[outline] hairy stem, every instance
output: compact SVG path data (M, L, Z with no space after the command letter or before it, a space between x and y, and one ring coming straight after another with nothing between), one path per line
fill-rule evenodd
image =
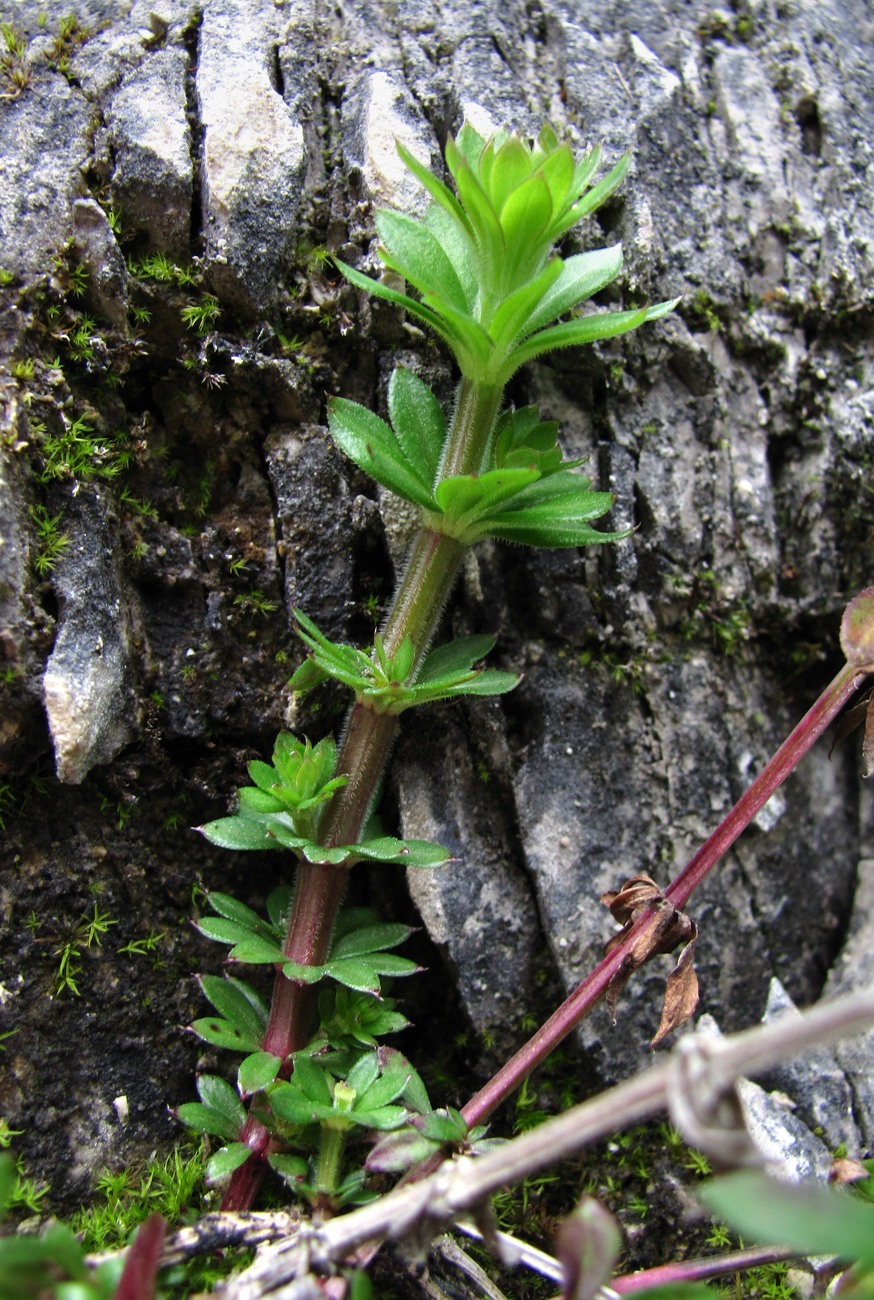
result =
M398 717L379 713L359 701L351 709L338 759L337 774L349 778L325 809L319 825L319 842L328 848L356 842L371 810L397 729ZM415 538L383 630L384 646L391 656L408 636L415 646L415 664L418 668L429 646L459 570L465 547L461 542L423 527ZM288 959L300 965L322 965L327 959L334 925L345 888L347 867L301 862L283 952ZM502 389L461 380L446 448L443 474L476 472L482 464L500 404ZM280 968L276 974L271 1008L262 1048L284 1059L283 1074L290 1074L289 1055L305 1047L310 1038L317 988L286 978ZM252 1150L253 1156L234 1172L221 1208L238 1211L251 1208L265 1171L267 1155L277 1146L264 1126L250 1114L240 1137Z

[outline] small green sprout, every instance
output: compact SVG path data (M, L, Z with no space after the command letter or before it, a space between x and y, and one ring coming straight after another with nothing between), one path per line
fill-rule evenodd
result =
M38 551L34 561L34 566L38 575L42 578L53 572L60 557L71 544L71 539L67 534L60 531L61 512L52 516L44 505L38 505L31 508L31 517L35 525L38 542Z
M180 314L182 320L186 327L201 335L209 333L213 328L220 313L220 306L218 300L211 295L205 295L202 302L182 308Z
M149 955L166 937L166 933L152 930L148 935L142 938L129 941L118 949L118 954L135 955Z
M259 589L254 589L250 592L238 594L234 599L233 605L245 613L255 616L267 617L279 608L278 602L269 597Z

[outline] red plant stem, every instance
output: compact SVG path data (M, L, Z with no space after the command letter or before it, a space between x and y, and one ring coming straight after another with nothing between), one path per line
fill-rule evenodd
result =
M629 1294L652 1287L667 1285L672 1283L704 1281L760 1266L798 1258L798 1253L769 1247L752 1247L720 1256L687 1260L660 1266L612 1279L608 1285L610 1289L620 1294Z
M781 746L756 779L665 892L665 897L681 909L694 891L858 689L867 672L845 665ZM550 1054L600 1000L653 913L649 908L619 943L578 986L518 1052L469 1101L461 1112L469 1127L481 1123L518 1087L526 1076Z

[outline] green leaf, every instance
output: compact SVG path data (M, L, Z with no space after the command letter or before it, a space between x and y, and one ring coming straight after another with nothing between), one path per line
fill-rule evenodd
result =
M331 959L342 957L357 956L394 947L405 941L413 932L412 928L402 923L382 923L353 931L335 943L330 952Z
M562 265L560 258L553 258L538 276L522 285L503 300L488 325L489 333L494 341L496 349L507 350L517 338L531 332L527 326L534 311L561 273Z
M232 896L218 892L209 892L207 896L210 907L218 914L231 920L248 929L252 930L266 938L274 936L274 928L255 911Z
M503 383L523 364L547 352L563 347L590 343L598 340L615 337L637 328L645 322L659 319L675 307L680 299L674 299L648 308L628 311L593 314L542 330L527 338L512 352L502 375Z
M205 937L233 946L229 955L234 960L256 964L270 963L283 960L283 955L279 944L273 939L267 939L243 926L223 918L205 917L196 923L196 927Z
M602 533L590 527L590 521L601 517L612 507L612 494L588 491L588 479L565 471L541 479L519 494L508 509L485 516L477 524L479 535L532 545L555 547L578 546L619 539L629 533Z
M621 245L617 244L610 247L576 255L564 260L559 275L526 321L523 337L527 337L567 312L612 282L622 269L623 259Z
M698 1193L710 1209L745 1237L760 1243L785 1246L805 1255L820 1254L836 1255L848 1261L859 1262L865 1267L874 1266L874 1207L845 1192L808 1182L803 1184L782 1182L760 1172L745 1171L727 1175L699 1187Z
M378 482L400 496L427 509L434 507L430 481L419 476L388 424L366 408L346 399L334 397L328 402L328 418L332 436L346 455Z
M424 295L434 294L447 301L459 311L469 313L470 306L463 288L449 259L434 234L416 219L396 211L380 210L376 216L376 226L384 247L380 252L381 259Z
M471 670L473 665L486 657L495 646L497 638L488 634L458 638L443 645L430 652L424 661L416 683L421 684Z
M606 201L615 191L621 183L630 167L631 157L630 152L626 152L617 163L598 184L591 188L588 193L574 205L574 216L572 224L576 224L582 217L594 211ZM565 226L559 233L564 233ZM558 234L552 237L557 238Z
M380 1131L389 1131L403 1126L408 1121L408 1112L402 1107L390 1105L366 1110L354 1109L346 1114L356 1125L369 1129Z
M379 975L372 963L361 958L347 958L327 962L325 968L326 972L339 983L351 989L363 992L378 994L381 986Z
M389 863L395 862L408 867L436 867L444 864L452 859L449 851L439 845L420 840L399 840L389 836L384 836L346 847L346 851L363 859Z
M215 1076L201 1075L196 1083L201 1102L185 1103L177 1108L176 1114L182 1123L196 1131L203 1132L230 1142L236 1142L245 1120L245 1111L235 1091L223 1080Z
M302 1157L276 1153L268 1156L268 1164L285 1180L294 1183L308 1176L308 1162Z
M206 1105L224 1115L231 1121L242 1125L246 1119L245 1110L234 1088L221 1077L203 1074L197 1078L197 1090L202 1102Z
M297 1053L294 1057L294 1071L292 1077L293 1084L300 1089L311 1101L323 1105L330 1106L332 1101L331 1090L328 1077L323 1069L310 1057L302 1053Z
M257 1050L240 1062L238 1073L238 1090L243 1097L249 1096L262 1090L274 1081L282 1064L281 1058L263 1050Z
M417 973L422 969L416 962L398 955L389 953L373 953L366 958L368 962L379 976L403 977Z
M258 1048L260 1039L245 1033L226 1020L215 1017L199 1018L192 1023L191 1028L205 1042L232 1050L252 1052Z
M433 173L409 152L401 142L397 141L396 145L398 153L405 165L420 182L438 205L462 228L468 228L469 224L465 213L454 195Z
M200 976L200 983L205 995L214 1008L243 1035L258 1044L267 1025L268 1009L261 997L243 981L230 977L221 978L209 975Z
M391 377L388 390L388 406L391 422L398 442L408 457L421 481L433 484L447 432L444 414L436 397L427 385L408 369L397 367Z
M223 1147L211 1157L206 1166L206 1180L208 1184L219 1182L228 1177L251 1157L252 1151L245 1143L235 1142Z
M219 847L235 850L267 850L276 848L276 841L269 833L266 824L253 818L238 815L215 820L197 828L209 842Z

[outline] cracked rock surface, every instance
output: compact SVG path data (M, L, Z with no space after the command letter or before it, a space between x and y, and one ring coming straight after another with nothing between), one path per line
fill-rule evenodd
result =
M600 139L611 162L630 146L634 163L619 195L573 237L573 250L623 241L622 297L683 299L674 315L635 334L526 368L511 395L559 421L563 443L617 499L611 526L637 528L621 546L544 554L486 545L471 560L446 615L445 634L498 631L494 665L525 673L513 695L406 716L384 802L387 821L448 843L459 862L406 888L389 868L355 872L350 898L424 924L419 1024L424 1045L465 1035L468 1066L481 1074L592 967L613 927L598 895L642 871L666 886L837 669L839 611L871 577L874 88L864 0L753 1L742 13L663 0L488 0L472 5L310 0L70 1L66 34L22 0L3 8L25 45L18 82L5 71L0 113L0 787L3 933L0 1014L8 1039L0 1105L32 1173L50 1183L53 1206L75 1203L103 1167L138 1161L179 1136L166 1108L190 1097L194 1069L221 1069L220 1056L177 1028L202 1013L195 973L220 970L222 956L188 926L194 884L235 893L257 908L287 869L280 855L222 855L188 829L224 812L250 758L267 752L282 725L316 737L343 724L341 694L296 706L286 684L302 653L290 628L298 604L330 635L365 642L390 595L404 520L329 442L324 401L333 392L382 410L390 370L402 359L450 403L454 378L439 348L385 304L366 301L336 277L326 254L375 270L374 204L420 210L422 195L396 163L394 138L432 164L462 119L532 131L546 118L581 148ZM689 907L698 924L702 1003L726 1032L761 1018L775 977L795 1005L853 982L869 944L874 821L852 741L811 755ZM623 993L615 1026L602 1007L579 1029L580 1087L622 1077L646 1061L670 958L639 973ZM835 1051L834 1088L849 1088L859 1133L874 1134L871 1043ZM94 909L108 924L101 946L86 941ZM73 953L75 990L58 969L63 950Z

